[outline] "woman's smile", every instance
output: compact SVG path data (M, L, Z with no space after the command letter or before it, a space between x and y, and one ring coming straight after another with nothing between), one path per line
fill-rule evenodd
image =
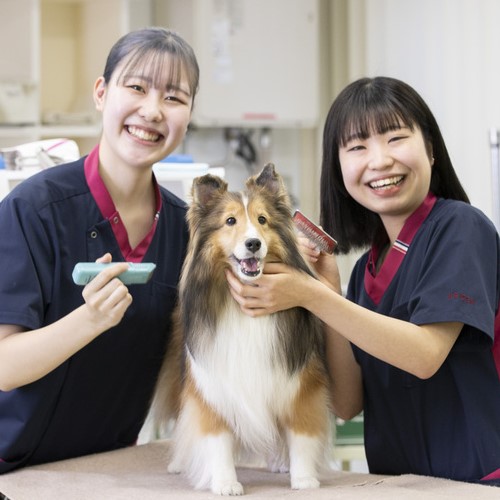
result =
M399 186L404 180L405 176L401 175L397 176L394 176L374 181L368 183L369 187L376 191L383 191L391 189L391 188Z
M126 125L125 128L130 135L143 141L154 143L159 142L164 136L157 132L150 130L145 129L134 125Z

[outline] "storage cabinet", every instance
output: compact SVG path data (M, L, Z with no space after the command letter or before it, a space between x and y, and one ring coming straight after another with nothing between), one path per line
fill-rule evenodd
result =
M0 41L2 48L0 71L0 148L41 139L56 137L68 137L77 141L83 154L96 142L100 132L100 118L94 110L92 91L95 80L103 72L106 56L118 37L130 30L151 24L151 0L0 0Z

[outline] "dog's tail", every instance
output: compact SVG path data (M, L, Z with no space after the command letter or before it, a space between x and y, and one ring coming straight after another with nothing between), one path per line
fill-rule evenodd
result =
M162 366L159 373L150 409L150 416L154 432L157 438L165 437L168 433L169 425L172 420L176 420L179 414L182 388L182 382L184 370L183 355L183 337L180 318L179 308L176 308L173 315L173 323L172 335L168 343Z

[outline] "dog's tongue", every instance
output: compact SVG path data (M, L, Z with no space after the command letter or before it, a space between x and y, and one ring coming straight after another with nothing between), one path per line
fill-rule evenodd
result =
M257 259L253 258L248 258L250 259L242 259L240 262L241 267L243 272L248 273L254 273L258 272L259 268L259 263Z

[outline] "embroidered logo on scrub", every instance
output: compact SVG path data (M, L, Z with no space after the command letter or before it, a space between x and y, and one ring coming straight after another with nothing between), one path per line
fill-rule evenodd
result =
M451 300L460 300L465 303L470 304L475 304L476 300L470 297L465 294L458 292L452 292L448 294L448 299Z

